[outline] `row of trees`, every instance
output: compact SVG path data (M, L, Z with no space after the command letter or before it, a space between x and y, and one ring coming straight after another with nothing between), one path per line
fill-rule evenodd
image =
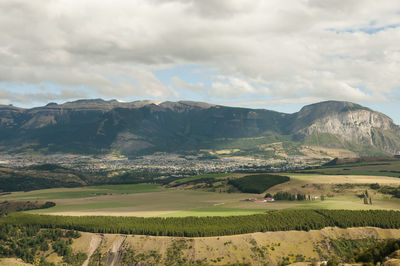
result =
M287 192L277 192L277 193L273 195L269 193L268 192L265 196L265 198L273 198L276 200L285 200L294 201L296 200L301 201L305 200L310 199L310 196L307 197L305 194L301 194L301 193L294 194Z
M111 233L134 234L152 235L161 236L185 236L189 237L212 236L242 234L246 233L272 231L301 230L321 229L328 226L336 226L344 228L348 227L367 226L373 226L383 228L400 228L400 212L396 211L374 210L361 211L343 210L277 210L261 214L242 216L220 217L199 217L165 218L153 217L149 218L133 217L116 217L98 216L76 217L37 215L22 213L13 213L0 219L0 226L7 224L22 226L36 226L42 228L59 228L99 233Z
M389 194L393 196L393 197L400 198L400 187L396 187L384 186L379 189L379 193L380 192L384 194Z

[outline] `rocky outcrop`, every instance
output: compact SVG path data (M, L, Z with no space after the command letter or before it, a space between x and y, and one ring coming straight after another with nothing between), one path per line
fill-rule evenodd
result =
M365 146L371 146L389 153L397 153L400 149L400 127L394 124L392 119L381 113L373 111L369 109L352 103L342 102L327 102L308 106L302 109L296 116L298 122L304 121L302 127L298 124L293 129L293 133L308 136L318 133L325 133L335 135L343 141Z

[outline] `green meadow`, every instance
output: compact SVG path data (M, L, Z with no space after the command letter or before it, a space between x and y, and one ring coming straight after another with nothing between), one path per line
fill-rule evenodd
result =
M386 186L400 186L400 178L385 176L357 175L343 175L304 173L281 173L290 177L290 181L273 186L266 191L273 194L279 191L287 191L291 193L300 193L315 195L317 200L295 201L278 201L271 203L264 203L247 201L248 198L260 198L264 196L265 192L260 194L242 193L236 192L232 193L207 191L182 187L165 187L155 184L136 184L92 186L76 188L64 188L48 189L25 192L14 192L0 197L0 201L11 200L42 201L50 201L55 202L56 206L48 209L32 210L28 213L80 216L110 215L115 216L165 217L208 216L227 216L246 215L262 213L269 210L292 209L344 209L355 210L378 209L389 209L400 210L400 199L386 194L382 194L377 190L372 190L369 186L376 183ZM181 183L208 178L215 178L215 183L226 177L240 178L244 174L210 174L180 179ZM358 195L367 189L371 192L373 205L366 205ZM319 199L321 195L325 195L324 200Z
M0 200L40 200L63 199L72 199L92 197L96 197L104 195L115 194L123 194L144 193L160 191L163 189L159 185L153 184L127 184L125 185L111 185L93 186L74 188L65 188L47 189L25 192L15 192L11 194L3 196L0 196Z

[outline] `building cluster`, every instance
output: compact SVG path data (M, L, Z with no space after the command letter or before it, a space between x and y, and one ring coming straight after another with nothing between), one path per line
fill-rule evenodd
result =
M276 159L270 158L267 159L242 156L227 156L214 159L206 159L193 155L165 154L158 154L142 156L131 159L123 156L115 155L106 155L96 156L65 154L41 155L18 155L0 154L0 165L7 167L24 167L42 164L57 164L63 167L93 173L107 171L125 171L156 172L162 174L176 175L183 174L198 174L218 172L264 172L262 171L275 172L302 169L310 165L317 163L316 161L308 161L301 158Z
M270 203L271 202L275 202L275 199L271 197L266 197L268 198L251 198L247 199L248 201L255 202L261 202L266 203L266 202Z

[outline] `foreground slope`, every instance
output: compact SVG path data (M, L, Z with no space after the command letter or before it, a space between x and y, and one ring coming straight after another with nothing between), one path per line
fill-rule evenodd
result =
M393 154L400 151L400 128L387 116L353 103L330 101L310 105L293 114L286 114L267 110L230 107L193 102L169 102L157 103L149 101L126 102L95 100L80 100L59 105L51 103L43 107L25 109L9 106L0 106L0 142L2 151L24 152L28 151L93 153L119 151L125 154L141 154L157 152L198 152L203 149L237 149L239 155L258 153L273 156L265 151L271 150L270 144L283 143L283 152L276 152L275 156L283 156L289 150L294 154L301 154L300 149L292 148L303 145L336 148L354 151L359 154Z
M301 231L288 231L257 233L231 236L191 238L173 237L163 237L136 235L97 234L81 232L79 238L73 240L72 247L73 254L86 254L87 258L83 265L134 265L264 265L285 265L298 262L314 262L330 260L335 256L339 262L354 262L354 254L362 250L375 247L376 244L389 239L400 239L400 229L384 229L369 227L342 229L334 227L329 227L321 230ZM57 264L63 263L63 258L50 249L42 254L45 261ZM32 265L23 262L21 259L1 258L0 265ZM386 262L397 261L392 259Z
M271 265L286 264L297 262L307 262L328 260L333 256L339 256L346 262L346 255L358 251L357 245L366 248L383 239L400 238L400 230L372 228L373 227L343 229L329 227L321 230L313 230L308 232L294 231L258 233L235 236L210 237L206 238L189 238L111 235L103 235L100 244L94 234L84 234L82 238L77 240L73 245L76 251L87 252L89 247L88 243L98 243L97 251L102 254L102 262L114 261L123 265L130 265L141 262L145 264L164 264L179 265L179 261L184 264L221 265L237 264L258 265ZM353 245L353 250L344 248L346 244L350 246ZM91 261L95 261L93 255Z
M257 233L233 236L191 238L171 237L159 237L136 235L120 235L81 233L81 237L73 241L72 248L74 253L82 252L88 255L85 265L101 262L101 265L204 265L266 265L286 265L292 263L301 262L325 261L337 256L341 262L349 262L353 259L351 255L361 250L371 247L383 240L400 238L400 229L382 229L370 227L342 229L333 227L306 232L300 231L273 232ZM54 253L47 255L46 262L61 263L63 258ZM28 265L9 259L0 259L0 265Z

